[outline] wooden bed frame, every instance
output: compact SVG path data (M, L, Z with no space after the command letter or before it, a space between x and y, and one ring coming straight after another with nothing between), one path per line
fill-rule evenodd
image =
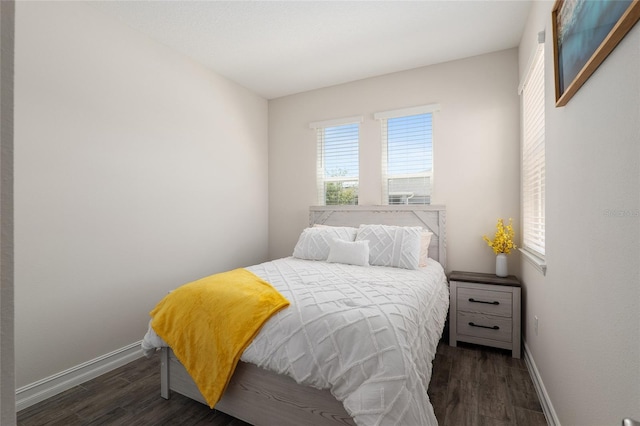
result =
M332 396L329 390L321 390L298 384L291 378L271 372L251 364L239 362L232 378L224 394L215 409L257 426L279 425L283 426L316 425L355 425L354 421L347 413L342 404ZM356 227L362 224L377 224L411 226L422 226L434 233L429 249L429 256L446 267L446 212L444 206L426 205L399 205L397 206L324 206L310 207L310 225L318 224ZM170 396L170 392L174 391L206 404L205 400L188 374L170 348L162 348L161 353L161 396L167 400Z

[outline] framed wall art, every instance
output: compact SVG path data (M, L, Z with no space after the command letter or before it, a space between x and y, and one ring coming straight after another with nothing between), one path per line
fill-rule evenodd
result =
M552 19L556 106L564 106L569 101L636 23L640 18L640 0L557 0L552 9Z

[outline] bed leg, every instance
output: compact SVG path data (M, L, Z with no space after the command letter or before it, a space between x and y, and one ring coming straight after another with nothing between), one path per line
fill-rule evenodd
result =
M164 347L160 349L161 365L161 397L165 399L170 399L169 374L169 348Z

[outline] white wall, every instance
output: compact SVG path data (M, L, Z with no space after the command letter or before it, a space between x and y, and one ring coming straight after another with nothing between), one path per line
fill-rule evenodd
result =
M146 331L149 310L173 287L208 274L263 261L267 258L268 215L267 182L267 101L159 44L100 14L84 2L19 2L16 13L15 144L15 307L17 387L28 384L140 340Z
M553 2L535 2L520 47L520 76L524 73L535 45L537 32L546 29L545 57L546 89L546 258L548 270L545 278L527 262L522 260L522 276L525 286L525 338L560 424L565 425L617 425L626 416L640 418L640 74L640 25L634 28L564 108L555 108L550 14ZM539 316L539 333L534 334L532 317Z
M354 82L281 98L269 101L269 199L270 229L269 256L275 258L290 255L300 232L308 223L308 206L317 204L316 191L316 133L308 127L309 122L359 115L365 116L361 128L359 203L371 205L381 204L380 147L380 124L372 116L374 112L434 103L441 104L441 111L434 114L434 186L432 203L447 205L447 225L448 269L495 272L495 255L482 239L483 233L493 236L497 217L519 217L519 121L517 86L517 49L504 51ZM516 272L519 265L515 253L510 259L511 272Z

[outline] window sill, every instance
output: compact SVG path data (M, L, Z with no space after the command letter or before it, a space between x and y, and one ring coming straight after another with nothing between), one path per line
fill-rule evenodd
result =
M528 250L520 248L518 249L525 259L530 263L544 276L546 276L547 265L546 264L545 259L542 258Z

